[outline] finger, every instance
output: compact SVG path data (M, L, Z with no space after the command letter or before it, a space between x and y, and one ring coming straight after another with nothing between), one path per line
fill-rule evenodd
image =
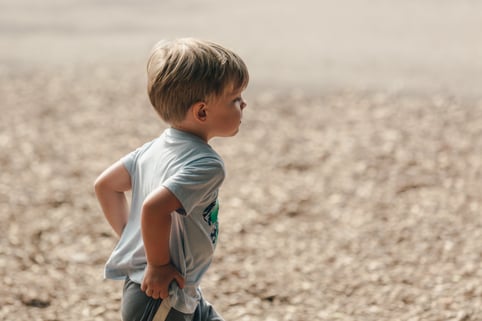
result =
M151 289L147 289L145 292L145 295L149 297L152 297L152 290Z
M160 297L160 293L157 291L153 291L150 296L151 298L155 299L159 299Z
M167 291L168 292L164 291L161 291L159 292L159 296L161 299L165 299L169 296L169 292Z
M143 282L141 285L141 291L146 292L147 287L145 283Z

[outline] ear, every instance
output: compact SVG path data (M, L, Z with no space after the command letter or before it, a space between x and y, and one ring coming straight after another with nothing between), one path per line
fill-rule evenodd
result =
M195 119L199 121L204 122L205 121L207 117L206 108L206 104L203 102L197 102L199 103L195 103L192 107L192 111L194 118Z

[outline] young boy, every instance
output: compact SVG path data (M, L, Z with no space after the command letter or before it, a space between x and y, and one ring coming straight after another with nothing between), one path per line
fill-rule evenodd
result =
M153 320L223 320L203 297L199 286L203 275L210 265L218 237L218 191L225 176L223 161L207 142L212 138L233 136L238 132L243 110L246 106L242 94L248 83L249 77L246 65L239 56L217 44L188 38L162 42L155 46L147 64L149 98L153 106L162 119L170 125L159 137L145 144L106 169L95 182L95 192L107 220L120 239L106 265L105 274L108 279L125 279L122 303L122 321ZM132 189L132 199L130 211L127 204L125 192Z

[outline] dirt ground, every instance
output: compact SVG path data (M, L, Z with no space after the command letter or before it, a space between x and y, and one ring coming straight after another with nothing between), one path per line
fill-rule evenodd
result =
M298 91L280 93L268 90L248 93L249 105L238 137L212 141L227 163L228 176L221 193L221 234L215 260L203 283L204 294L228 320L278 321L335 320L450 320L467 321L482 320L482 195L482 100L466 100L441 94L417 95L401 92L380 92L342 91L308 95ZM91 65L68 70L16 72L2 71L0 79L0 233L0 320L118 321L122 282L103 280L103 265L116 241L101 213L93 194L92 181L105 167L145 141L158 135L163 128L146 100L143 82L131 77L128 67L111 70Z

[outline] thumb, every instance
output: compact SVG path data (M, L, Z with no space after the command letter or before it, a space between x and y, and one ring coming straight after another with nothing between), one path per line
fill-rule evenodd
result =
M174 275L175 281L176 281L178 285L181 289L184 288L184 284L185 282L183 276L178 272Z

